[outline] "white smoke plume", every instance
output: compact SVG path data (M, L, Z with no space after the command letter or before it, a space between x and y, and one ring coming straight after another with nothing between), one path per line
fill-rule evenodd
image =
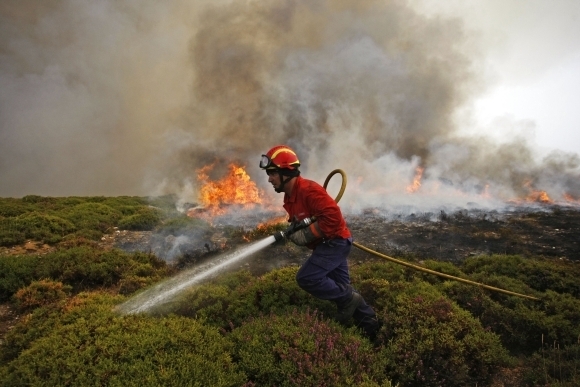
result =
M576 154L554 153L541 160L522 136L499 143L485 137L475 138L458 135L460 127L470 122L458 112L485 88L487 74L481 67L482 52L475 34L469 32L458 18L423 16L402 0L290 0L204 1L102 0L82 3L74 0L8 0L0 3L0 195L154 195L166 193L195 196L197 169L213 161L224 166L232 160L247 165L251 176L264 187L266 179L256 166L260 155L276 144L288 144L298 151L305 176L322 182L329 171L341 167L350 178L343 205L355 208L371 205L445 203L464 205L474 201L490 203L524 197L530 189L544 190L555 199L580 198L580 160ZM424 168L421 189L411 196L406 191L418 167ZM527 123L507 123L518 128Z

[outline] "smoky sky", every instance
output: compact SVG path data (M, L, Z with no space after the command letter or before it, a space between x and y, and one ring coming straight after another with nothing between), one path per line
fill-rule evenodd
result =
M304 175L322 181L329 171L339 167L349 173L351 198L370 205L400 201L418 166L425 168L423 189L438 193L458 192L479 195L486 191L503 200L525 195L527 187L548 190L553 196L580 195L578 179L580 161L577 155L557 152L539 160L525 138L516 136L499 143L482 136L461 138L457 130L468 121L458 118L457 111L485 89L487 80L482 68L483 50L475 32L468 30L459 18L420 15L403 1L317 0L201 1L103 0L82 3L74 0L26 1L7 0L0 3L0 196L47 195L152 195L175 193L196 200L196 170L212 162L221 167L233 161L246 165L251 176L264 186L265 180L257 166L260 155L276 144L287 144L297 149ZM518 124L533 127L533 122Z

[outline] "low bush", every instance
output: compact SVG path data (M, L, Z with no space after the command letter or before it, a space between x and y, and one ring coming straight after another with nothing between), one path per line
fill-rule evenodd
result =
M577 280L580 276L580 266L570 262L551 259L544 259L540 258L528 259L518 256L493 255L467 259L460 267L462 271L468 274L477 273L487 276L495 275L508 277L519 280L535 290L543 292L547 290L555 291L561 293L568 293L576 297L580 297L580 284Z
M334 313L335 307L333 303L316 299L298 287L295 279L297 267L289 267L270 272L260 278L250 278L243 276L230 277L228 287L220 284L209 284L194 288L177 302L171 312L181 315L204 318L207 323L228 329L231 325L237 326L247 319L261 315L269 315L270 313L281 314L289 313L296 308L300 310L316 309L328 316Z
M244 374L239 372L230 355L232 345L213 328L204 325L200 322L182 317L152 318L144 316L116 316L111 310L111 304L100 300L93 301L89 299L78 305L70 305L60 315L58 323L45 330L46 334L30 342L28 350L20 352L19 356L0 367L0 378L4 385L52 386L75 385L161 386L241 386L246 380Z
M36 268L40 260L40 256L4 256L0 255L0 301L4 301L9 300L15 292L19 289L29 285L33 281L43 278L36 275Z
M263 386L358 386L364 381L380 381L385 378L376 354L369 342L350 332L342 329L320 318L316 312L307 311L302 313L296 311L280 315L263 316L250 320L232 331L229 337L234 343L233 356L236 363L254 385Z
M566 347L561 347L560 343L556 342L540 342L541 349L528 358L523 368L523 381L529 386L547 386L570 387L576 387L580 385L580 340L576 344Z
M0 219L0 246L12 246L20 244L26 242L26 236L24 232L22 232L15 228L13 228L13 219Z
M27 213L33 210L34 206L19 199L13 198L0 198L0 216L8 218L9 217L16 217L23 214Z
M450 301L432 286L424 282L401 284L371 279L371 284L365 283L361 288L365 289L371 286L376 298L381 300L378 307L378 313L384 324L379 335L385 346L383 352L387 362L387 375L400 384L406 386L459 386L480 384L485 386L499 368L511 364L507 351L503 348L497 335L484 329L477 319Z
M557 342L564 346L575 344L576 338L580 336L580 300L567 293L562 294L552 291L548 291L543 294L533 291L520 281L511 278L492 275L486 278L481 274L477 274L478 280L484 281L491 285L516 291L523 294L528 294L538 297L542 301L535 301L485 290L472 286L450 281L445 283L441 288L449 298L453 299L460 306L479 319L485 328L498 334L503 344L512 354L528 356L537 351L542 337L549 342Z
M150 208L140 208L139 210L124 217L119 221L118 226L119 228L124 230L145 231L151 230L155 228L160 222L162 218L160 211Z
M80 246L57 250L44 256L0 256L0 299L5 300L9 298L19 289L28 285L33 281L45 279L61 282L72 287L75 292L107 286L117 286L121 279L135 276L146 278L145 283L158 280L166 275L169 269L164 261L151 254L141 253L126 253L119 250L106 251L89 245Z
M79 229L97 230L104 233L111 230L115 226L122 216L120 212L102 203L97 203L87 202L74 206L63 213L64 217L69 220Z
M36 212L32 212L18 217L16 221L22 231L24 231L26 238L35 240L50 244L54 244L62 240L64 236L72 232L76 229L74 224L69 221L59 217Z
M42 280L38 281L34 281L29 285L23 288L19 289L13 297L17 307L21 312L34 309L40 307L49 306L65 299L72 289L70 286L64 285L60 282L56 282L48 280Z

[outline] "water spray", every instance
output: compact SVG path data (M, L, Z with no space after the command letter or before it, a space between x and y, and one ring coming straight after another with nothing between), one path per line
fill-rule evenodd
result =
M202 266L189 269L182 272L176 276L166 280L138 294L116 308L117 311L123 314L133 314L149 312L169 302L177 295L191 286L199 283L203 280L224 270L247 257L277 241L276 236L272 235L233 252L225 254Z

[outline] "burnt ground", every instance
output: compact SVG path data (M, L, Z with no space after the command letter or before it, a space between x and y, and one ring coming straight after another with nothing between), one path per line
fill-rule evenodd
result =
M411 260L431 259L458 263L471 256L498 254L510 255L517 254L529 257L544 257L550 259L563 259L580 263L580 207L545 206L532 208L516 208L504 211L487 211L475 210L451 212L398 214L381 210L368 210L361 214L346 217L355 241L366 247L392 257ZM127 251L138 251L151 252L179 265L202 263L224 253L233 251L248 242L238 237L228 237L227 227L218 227L216 232L204 236L193 241L173 236L161 237L150 232L133 232L116 230L102 239L99 244L105 248L120 248ZM276 243L244 260L232 269L246 268L255 274L262 274L273 269L291 265L299 265L309 256L309 250L295 246L291 243ZM29 241L21 246L1 250L0 254L20 255L25 254L45 254L55 248L44 244ZM8 303L0 306L0 339L17 321L19 317ZM353 247L350 257L350 264L355 265L367 261L380 261L380 258Z
M349 225L354 236L359 243L384 254L393 256L459 262L470 256L498 254L531 256L570 260L580 263L580 209L576 208L552 206L539 209L518 209L502 212L488 212L476 210L466 211L413 214L406 216L394 216L387 218L375 211L368 211L364 214L349 219Z
M517 208L501 211L466 210L451 212L399 214L380 210L368 210L360 214L346 217L355 241L364 246L393 257L414 260L430 259L458 263L471 256L498 254L561 259L580 262L580 207L543 206L532 208ZM119 231L105 237L102 242L103 246L116 247L129 251L149 251L176 263L175 257L183 263L200 263L222 253L231 251L248 242L242 239L228 236L228 231L218 226L216 233L206 235L200 239L178 243L179 239L172 236L161 238L149 232L137 232ZM289 244L276 243L256 253L240 265L255 273L260 274L279 267L300 263L308 257L309 250ZM352 264L381 259L354 247L350 257Z

